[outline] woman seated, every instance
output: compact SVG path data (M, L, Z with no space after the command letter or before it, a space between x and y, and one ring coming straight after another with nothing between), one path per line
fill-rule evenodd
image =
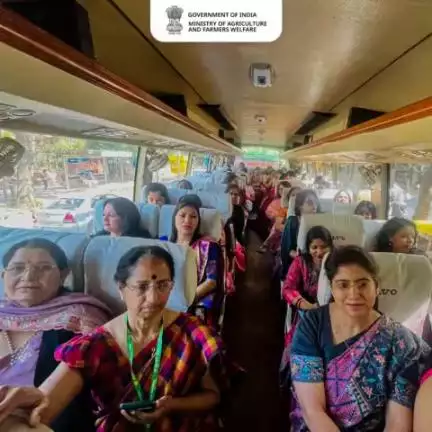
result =
M200 235L200 224L201 220L199 207L192 202L188 201L180 201L176 207L173 216L172 234L169 240L174 243L182 244L193 248L197 254L198 274L198 284L195 301L191 308L191 312L202 318L208 325L218 329L219 320L224 294L224 272L223 257L221 249L215 238L214 240Z
M168 194L168 190L164 184L158 183L150 183L146 188L145 194L147 198L147 202L150 204L156 205L160 207L167 204L170 204L169 196Z
M281 279L285 279L289 268L293 260L297 255L297 240L299 229L301 216L305 215L318 213L321 211L318 197L313 190L306 189L298 192L295 197L294 215L289 215L286 222L282 235L281 244L281 260L282 264L281 275Z
M173 286L174 270L173 258L165 249L155 246L131 248L120 260L114 276L128 311L85 336L76 337L56 350L55 358L62 363L38 388L0 388L0 423L16 408L33 409L30 420L33 425L39 421L48 425L64 411L72 399L84 388L89 388L98 407L97 432L110 432L143 431L149 426L153 432L164 432L214 430L216 420L211 411L219 404L221 392L227 387L221 340L197 318L184 313L175 312L165 308ZM148 409L128 408L121 404L139 402ZM74 431L82 431L78 426Z
M421 385L415 401L414 412L414 425L413 432L430 432L432 423L432 412L431 408L432 392L432 356L430 356L426 364L424 373L421 380Z
M291 324L290 331L286 334L285 346L289 347L293 336L296 325L303 311L307 311L318 307L317 301L318 281L322 263L324 256L333 249L333 242L331 234L325 227L319 226L315 226L308 231L306 237L306 252L296 256L291 265L283 285L282 292L283 297L292 311Z
M420 379L421 365L431 350L426 343L400 324L379 313L376 307L379 287L377 279L378 269L371 255L356 246L346 246L333 250L325 264L326 275L330 279L333 300L329 305L307 312L298 324L291 348L291 374L294 390L294 408L291 413L293 432L337 431L344 430L368 432L384 431L411 432L413 423L412 410Z
M368 201L364 200L359 202L354 211L354 215L358 215L363 217L364 219L369 220L373 220L377 218L377 210L375 205L370 201Z
M130 237L151 238L150 234L142 225L141 216L135 204L127 198L119 197L107 200L104 205L103 212L103 217L104 229L93 236L101 236L108 235L112 237L120 237L125 236Z
M415 248L418 234L416 226L413 222L407 219L395 217L387 221L381 228L376 237L376 252L385 252L411 254L422 254L422 252Z
M14 245L3 257L5 299L0 301L0 386L38 386L53 372L58 364L54 357L54 351L61 344L68 341L76 334L88 333L109 320L110 312L104 305L91 297L82 294L69 292L62 286L69 272L68 263L65 253L59 246L45 239L30 239ZM94 421L88 392L79 390L70 401L75 400L52 424L53 429L58 432L94 431Z
M284 189L288 189L291 188L291 184L285 181L281 181L277 189L277 193L276 197L267 208L266 213L267 218L272 222L272 228L268 237L263 243L258 251L258 252L263 253L269 250L270 252L275 253L279 250L281 242L282 233L287 214L288 209L282 206L282 196Z

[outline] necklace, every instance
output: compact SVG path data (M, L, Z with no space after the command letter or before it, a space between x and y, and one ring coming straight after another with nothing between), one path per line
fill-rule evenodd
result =
M7 344L11 354L15 353L14 352L14 349L12 341L8 331L4 330L3 333L4 338Z

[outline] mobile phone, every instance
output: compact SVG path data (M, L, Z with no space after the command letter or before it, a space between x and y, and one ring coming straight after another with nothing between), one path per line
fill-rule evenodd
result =
M148 413L154 412L156 409L156 404L155 402L147 401L135 401L133 402L121 403L119 407L121 411L122 410L130 412L131 411L136 411Z

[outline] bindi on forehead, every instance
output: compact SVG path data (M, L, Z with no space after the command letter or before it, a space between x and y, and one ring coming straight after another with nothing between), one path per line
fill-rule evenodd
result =
M152 280L156 280L157 279L157 275L156 274L152 274L151 278Z

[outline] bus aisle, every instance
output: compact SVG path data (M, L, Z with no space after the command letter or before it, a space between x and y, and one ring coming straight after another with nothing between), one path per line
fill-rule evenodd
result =
M247 370L244 380L234 395L230 405L230 410L227 420L227 432L244 431L263 432L288 430L284 420L278 382L280 359L283 347L283 329L285 313L280 298L279 280L271 278L273 270L273 258L268 254L263 255L256 252L262 242L255 232L249 231L247 241L247 267L246 272L238 281L236 294L228 300L225 316L224 338L231 356Z

